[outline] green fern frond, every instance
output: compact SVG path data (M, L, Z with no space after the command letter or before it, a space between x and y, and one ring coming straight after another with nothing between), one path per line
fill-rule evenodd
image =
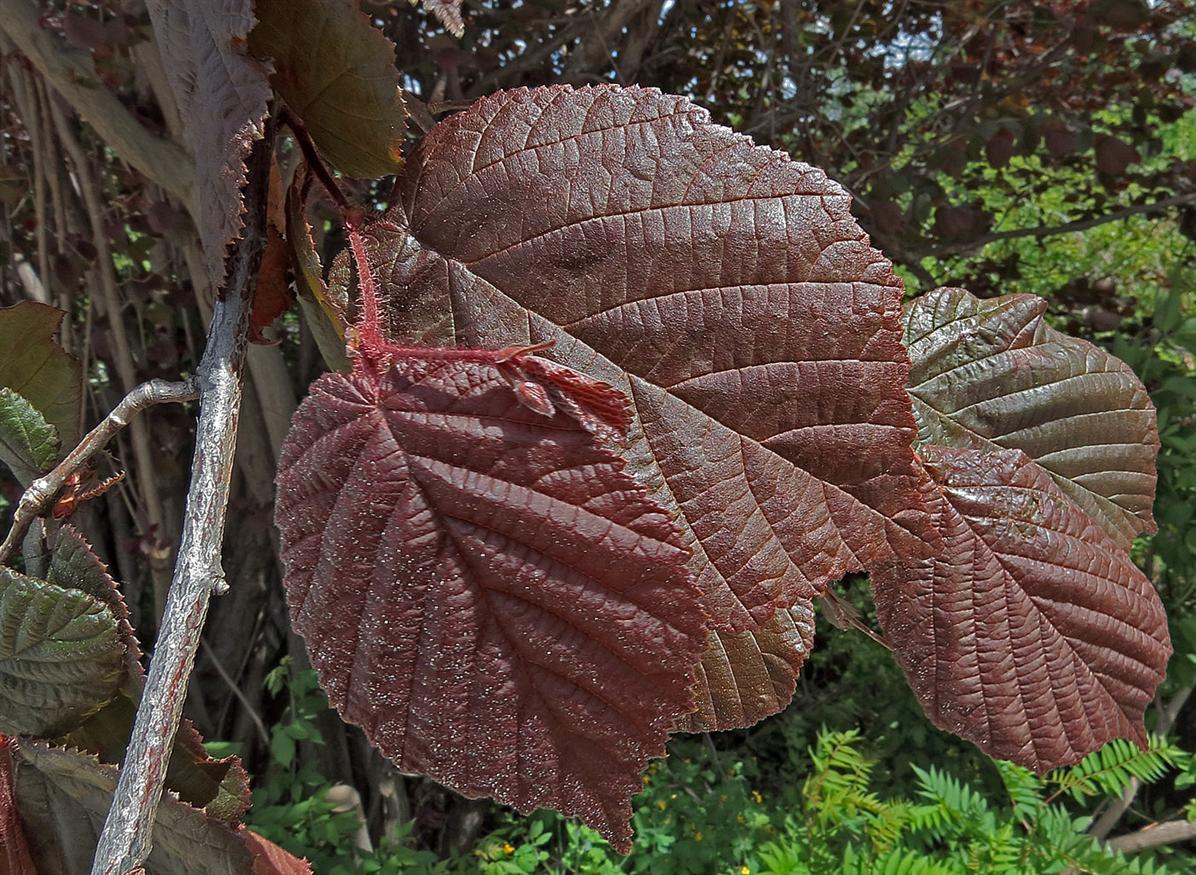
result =
M964 870L950 861L935 860L909 850L895 849L873 859L865 871L871 875L963 875Z
M913 769L918 779L920 797L932 807L938 807L938 812L929 811L923 808L916 812L922 827L933 832L940 831L951 825L958 826L979 820L989 813L988 805L982 794L956 778L934 767L924 770L915 765Z
M1043 781L1029 769L1007 761L995 760L994 764L1005 787L1016 816L1023 821L1033 820L1043 805Z
M1072 767L1051 772L1047 777L1047 782L1057 787L1051 799L1067 793L1078 801L1084 798L1098 795L1117 796L1136 778L1147 783L1158 780L1184 757L1184 752L1170 743L1166 738L1151 735L1146 749L1140 749L1133 742L1123 739L1114 739Z

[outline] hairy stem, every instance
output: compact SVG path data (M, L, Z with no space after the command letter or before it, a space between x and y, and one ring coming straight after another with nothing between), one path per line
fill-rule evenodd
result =
M19 500L10 531L0 546L0 563L7 562L16 550L33 521L46 511L69 477L100 452L118 432L125 428L138 413L152 406L165 403L180 403L196 399L200 395L195 381L171 382L155 379L139 385L128 394L107 417L88 433L72 451L49 473L31 483Z
M146 683L112 803L93 861L92 875L122 875L139 867L151 851L153 826L211 596L227 590L220 558L233 466L253 283L263 244L271 138L256 146L246 196L246 232L234 250L226 292L216 303L204 355L199 368L200 409L189 491L178 557Z

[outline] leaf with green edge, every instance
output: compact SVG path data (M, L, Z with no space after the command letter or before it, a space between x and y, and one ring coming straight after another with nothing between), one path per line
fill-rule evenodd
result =
M60 444L57 432L29 402L17 393L5 387L0 389L0 461L7 465L20 483L26 487L36 478L53 467L59 456Z
M182 119L187 142L195 162L199 231L209 278L217 290L225 283L227 245L239 238L243 225L244 200L242 190L248 175L245 161L254 142L262 138L271 90L265 66L249 55L246 41L255 22L252 0L147 0L146 6L152 21L156 42Z
M323 268L312 237L311 229L305 214L306 166L301 164L295 174L295 178L287 193L285 208L286 236L300 307L328 369L344 373L350 370L345 344L347 326L342 299L334 298L323 278Z
M939 533L936 556L891 567L872 577L873 593L883 631L920 702L933 723L976 744L991 757L1006 759L1040 772L1074 763L1113 738L1125 737L1146 745L1143 715L1165 673L1171 649L1165 613L1155 589L1127 554L1058 487L1050 475L1019 450L964 450L924 445L920 451L935 488L929 500Z
M56 339L65 313L57 308L35 302L23 302L10 307L0 308L0 386L12 390L31 404L57 432L61 448L72 448L79 439L82 388L79 363L63 349Z
M331 703L404 771L424 773L468 796L489 795L526 813L545 805L582 818L625 852L630 848L631 796L641 788L639 775L650 757L662 756L675 719L693 708L693 669L707 641L707 619L686 568L688 554L672 521L627 471L613 445L626 426L626 400L611 388L523 351L432 350L396 353L390 367L361 365L352 375L327 374L317 380L295 416L280 459L276 510L290 614Z
M697 672L697 710L682 717L675 728L680 732L702 732L748 727L785 709L793 697L797 676L813 648L815 629L815 613L812 601L802 600L792 608L777 611L763 629L740 632L713 631Z
M108 703L116 695L124 675L125 655L117 620L107 606L86 592L65 588L0 567L0 733L54 736L70 730Z
M1156 483L1155 460L1160 446L1154 408L1144 387L1128 366L1100 348L1052 329L1044 320L1047 302L1034 295L1011 295L984 301L961 289L942 288L907 303L903 321L912 364L908 386L921 442L961 448L1019 448L1050 473L1057 485L1097 522L1118 545L1126 549L1136 534L1156 530L1151 513Z
M196 808L201 808L213 817L228 823L236 823L249 807L251 798L248 775L237 756L215 759L207 754L201 736L188 719L183 719L168 762L165 785L184 802ZM71 746L95 754L103 763L118 764L122 761L136 715L141 678L138 678L136 693L125 689L103 709L66 736L64 741Z
M101 763L89 753L59 748L40 741L24 738L15 752L15 794L40 875L76 875L89 871L100 831L107 815L118 778L117 767ZM144 863L146 875L251 875L255 860L243 838L233 828L164 793L154 821L151 852Z
M406 114L393 45L352 0L255 0L258 23L250 35L250 49L255 55L272 60L274 71L269 79L292 112L301 120L322 155L339 170L353 177L372 178L394 173L401 166Z
M143 671L140 662L141 652L138 640L130 624L127 606L115 581L110 575L107 567L81 533L72 525L65 523L54 537L46 580L60 587L83 591L110 609L117 623L121 641L125 649L128 672L131 676L142 677Z
M483 347L556 342L552 358L611 384L630 397L634 416L628 453L630 468L664 506L678 508L683 534L694 555L691 568L718 629L735 632L762 628L775 612L811 598L842 574L923 549L930 532L910 443L916 431L904 385L909 363L900 339L901 283L852 218L847 193L817 170L723 128L683 98L641 88L555 86L496 93L438 124L416 148L399 179L400 200L370 231L385 234L387 261L378 272L389 301L388 327L395 340ZM425 316L442 299L451 309L438 335Z

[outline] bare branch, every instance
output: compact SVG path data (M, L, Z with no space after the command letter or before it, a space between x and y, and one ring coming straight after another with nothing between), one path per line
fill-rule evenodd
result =
M936 248L924 253L925 257L942 257L972 252L992 242L1029 237L1039 238L1086 230L1108 223L1122 220L1135 215L1145 215L1162 212L1172 207L1196 203L1196 193L1186 193L1161 199L1151 203L1136 204L1108 213L1059 225L1030 227L990 233L969 241Z
M89 432L71 452L49 473L31 483L19 501L11 529L0 547L0 563L6 562L16 550L32 522L45 511L71 475L77 471L105 447L113 436L129 424L133 417L149 407L164 403L179 403L196 399L200 395L195 381L171 382L155 379L142 384L133 389L108 416Z
M1124 854L1128 854L1152 848L1196 839L1196 822L1184 820L1177 820L1155 824L1133 833L1117 837L1108 843L1109 847Z
M220 559L233 468L253 282L263 248L271 136L256 145L246 196L246 231L232 254L227 288L215 307L199 375L201 403L189 490L178 558L146 683L112 803L94 858L91 875L122 875L138 868L151 851L153 827L170 757L212 594L222 594L227 588Z
M72 49L39 24L40 12L36 4L27 0L0 0L0 26L14 45L120 157L149 179L185 203L190 203L194 180L193 164L184 149L174 143L158 138L137 121L116 96L99 82L87 54Z

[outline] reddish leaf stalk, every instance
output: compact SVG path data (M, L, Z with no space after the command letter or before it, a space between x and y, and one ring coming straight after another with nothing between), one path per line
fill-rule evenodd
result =
M361 232L359 211L349 209L344 212L345 224L358 274L358 281L361 298L361 313L356 328L355 347L368 364L375 362L384 355L385 342L380 327L380 316L377 289L367 257Z
M303 123L289 112L284 111L280 119L291 131L302 153L309 168L320 181L332 199L343 212L349 212L350 204L320 157Z

